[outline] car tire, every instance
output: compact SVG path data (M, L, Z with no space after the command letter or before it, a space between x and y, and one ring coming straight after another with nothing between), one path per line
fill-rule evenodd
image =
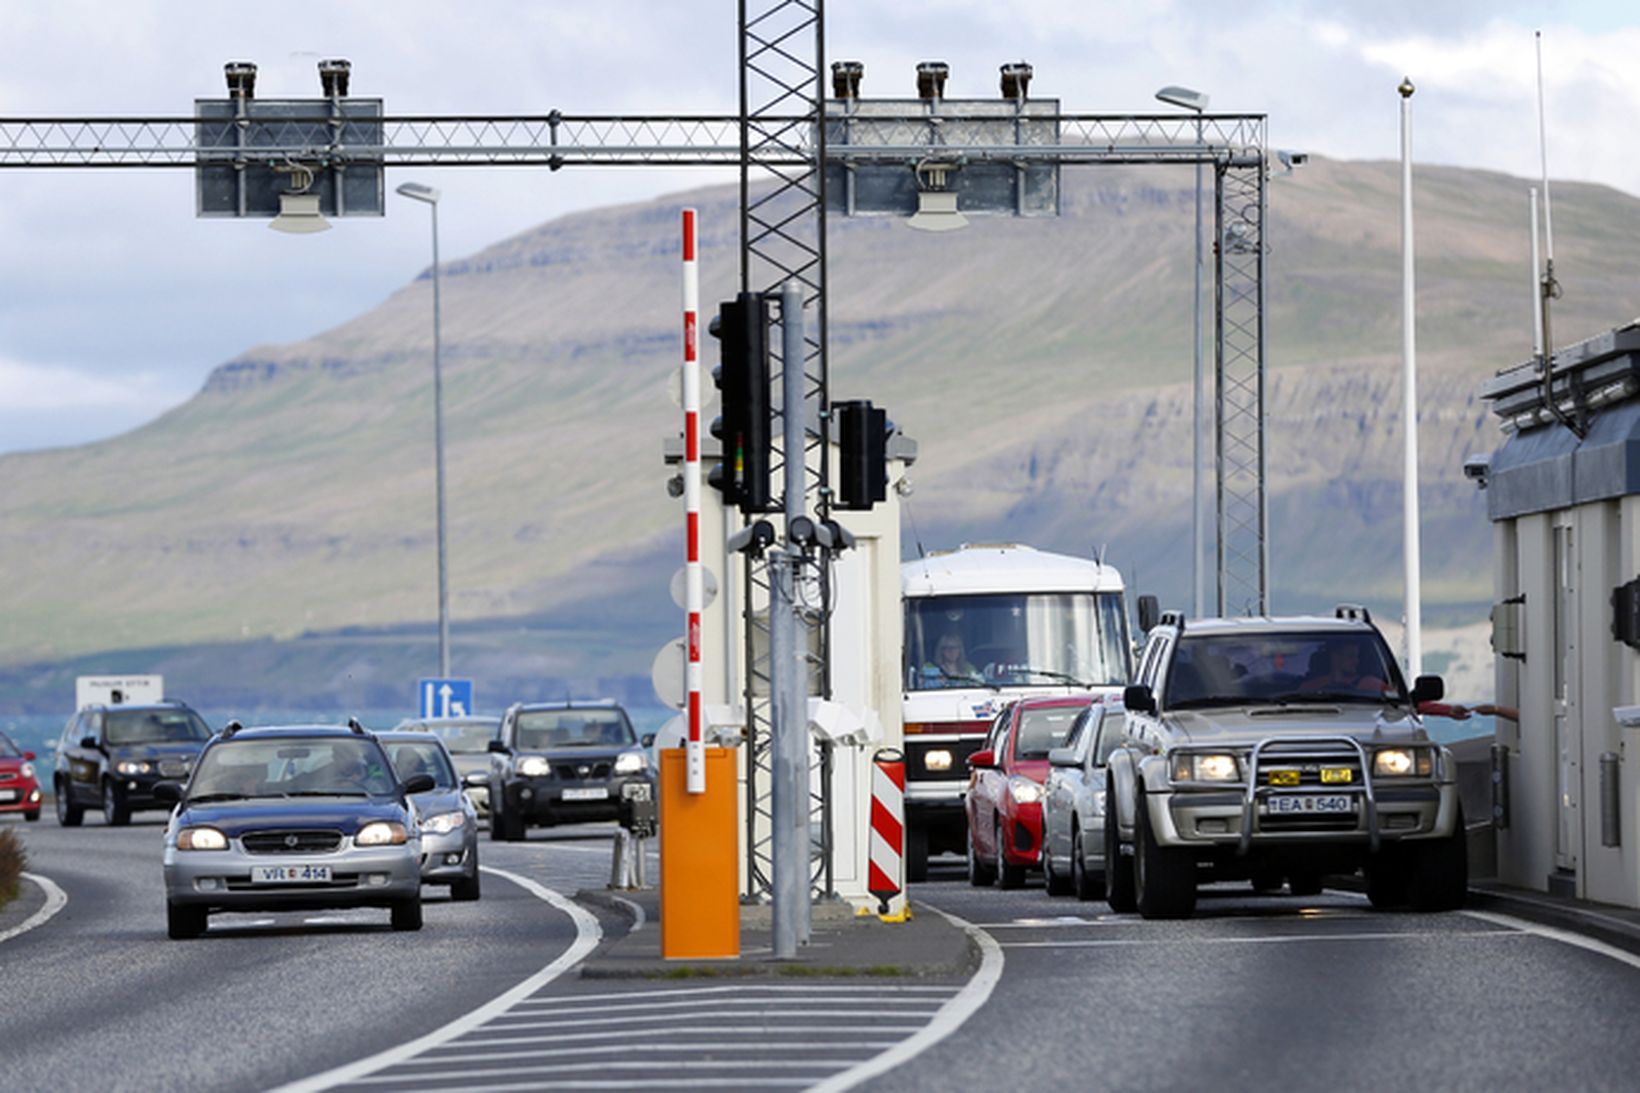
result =
M41 816L41 812L38 808L33 810L25 812L24 815L25 821L31 823L38 822Z
M1070 874L1061 874L1054 865L1053 857L1047 845L1046 831L1044 831L1044 844L1042 858L1046 892L1051 896L1061 896L1071 894L1074 886L1074 863ZM1074 815L1071 820L1073 831L1076 824Z
M65 783L59 782L54 789L55 809L60 827L77 827L82 824L84 808L73 802L70 787Z
M114 781L110 779L105 779L102 787L103 815L108 826L126 826L130 820L130 810Z
M998 888L1008 890L1021 888L1024 884L1026 867L1022 865L1015 865L1007 860L1004 825L1000 814L997 819L995 833L996 863L996 883Z
M1193 912L1196 900L1195 863L1191 855L1176 848L1162 847L1157 841L1151 828L1146 804L1142 796L1137 801L1135 820L1134 895L1136 908L1142 917L1148 919L1188 918Z
M965 841L968 880L972 887L989 887L995 879L995 868L988 866L980 860L975 843L972 823L970 823Z
M905 859L906 879L908 883L921 883L927 880L929 849L928 831L921 829L908 829L906 833L906 852Z
M203 907L167 901L167 936L173 940L184 940L198 938L206 932L208 921L208 911Z
M1364 869L1366 894L1372 907L1380 912L1404 907L1408 901L1409 890L1407 861L1396 849L1386 848L1380 850L1370 858Z
M390 910L391 927L395 931L418 931L422 928L423 920L422 903L418 892L416 896L393 904Z
M1090 901L1103 895L1103 879L1090 872L1086 867L1085 852L1080 823L1073 818L1072 830L1071 889L1079 901Z
M500 816L498 821L503 841L511 842L522 841L525 837L525 825L523 817L509 812Z
M1319 871L1309 870L1301 870L1287 874L1287 888L1290 895L1297 897L1312 897L1320 894L1323 888L1323 876Z
M1413 910L1423 912L1441 912L1462 909L1467 893L1467 835L1460 809L1452 834L1442 838L1409 844L1406 849L1409 853L1409 901Z
M1133 858L1124 858L1120 852L1120 837L1116 811L1114 785L1107 785L1104 838L1105 848L1105 898L1112 911L1120 913L1130 913L1136 909Z
M463 902L479 900L481 895L480 877L476 865L471 876L464 877L452 883L450 887L450 896L453 901Z
M1254 892L1261 894L1276 894L1282 889L1283 879L1280 873L1265 869L1259 869L1254 872L1250 879L1251 886Z

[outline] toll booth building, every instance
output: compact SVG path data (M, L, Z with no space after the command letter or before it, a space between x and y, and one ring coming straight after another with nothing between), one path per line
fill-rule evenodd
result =
M1482 389L1507 438L1489 457L1470 458L1465 471L1485 489L1494 535L1495 604L1492 611L1497 703L1517 709L1519 722L1499 717L1494 755L1493 814L1500 881L1630 907L1640 906L1640 714L1640 619L1640 320L1556 353L1549 383L1534 360L1499 373Z

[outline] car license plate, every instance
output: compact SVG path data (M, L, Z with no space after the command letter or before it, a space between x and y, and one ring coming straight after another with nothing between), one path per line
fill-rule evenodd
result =
M608 798L608 787L591 787L589 788L568 788L563 791L562 798L567 801L594 800L604 800Z
M11 789L0 790L0 802L10 802L16 800L18 791Z
M1347 814L1353 812L1353 799L1347 795L1279 795L1266 798L1266 813L1281 815L1306 814Z
M279 865L277 866L254 866L252 872L253 884L327 883L331 881L331 868L327 865Z

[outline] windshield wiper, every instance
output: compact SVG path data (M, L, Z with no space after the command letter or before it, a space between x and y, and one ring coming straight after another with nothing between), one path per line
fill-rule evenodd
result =
M1257 700L1262 704L1283 705L1293 705L1339 703L1362 703L1381 704L1385 701L1385 697L1375 697L1354 692L1314 691L1310 692L1295 692L1272 696Z
M958 675L949 673L942 669L934 668L942 680L965 686L983 686L995 691L1000 691L1000 685L986 680L977 674L971 675ZM925 667L923 675L927 675L928 671Z
M1094 684L1069 674L1057 671L1030 667L1009 668L1010 671L1045 677L1057 680L1081 687L1090 687Z
M1225 706L1233 706L1253 704L1252 700L1242 696L1204 696L1168 702L1165 708L1169 710L1176 710Z
M288 798L299 797L367 797L371 796L368 792L355 790L298 790L284 793L280 795Z
M197 804L246 799L246 795L233 792L213 792L191 796L187 799L189 804Z

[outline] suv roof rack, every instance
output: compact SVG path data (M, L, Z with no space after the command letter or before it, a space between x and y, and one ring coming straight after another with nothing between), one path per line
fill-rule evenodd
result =
M229 739L243 728L241 722L235 719L228 722L224 727L222 731L222 736Z
M1185 612L1181 610L1168 610L1162 612L1158 621L1159 626L1170 626L1181 632L1185 629Z
M366 735L366 730L356 716L348 718L347 726L355 735Z
M1356 604L1339 604L1335 609L1334 618L1359 621L1371 624L1372 620L1370 613L1365 606Z

